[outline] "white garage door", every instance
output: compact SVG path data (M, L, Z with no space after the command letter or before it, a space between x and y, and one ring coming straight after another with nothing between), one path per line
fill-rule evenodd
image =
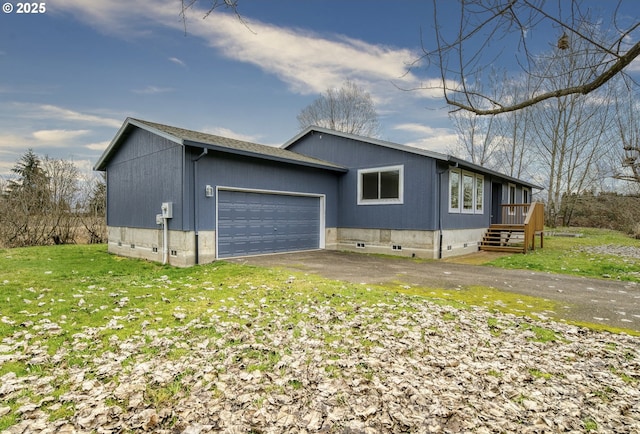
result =
M313 196L302 196L228 190L219 190L218 197L217 249L219 258L316 249L320 248L321 213L320 198Z

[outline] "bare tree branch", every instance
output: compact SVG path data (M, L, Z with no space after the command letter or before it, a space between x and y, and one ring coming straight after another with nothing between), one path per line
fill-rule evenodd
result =
M493 115L520 110L547 100L575 94L585 95L595 91L618 75L626 75L625 70L640 54L640 41L631 46L629 41L638 40L640 23L637 19L625 26L621 25L623 13L620 0L611 16L591 19L592 7L582 12L580 0L573 0L554 3L541 0L460 0L459 21L454 25L449 14L446 27L440 13L437 0L433 0L435 47L431 52L423 47L423 54L411 68L424 61L439 68L440 84L445 101L452 107L452 111L464 110L480 115ZM552 44L560 53L578 46L584 47L584 54L590 55L591 63L578 65L590 74L581 74L582 81L565 83L562 87L549 89L548 82L556 77L536 65L541 61L539 37L547 37L553 30L562 32L557 43ZM498 100L487 95L479 84L485 78L489 67L499 65L499 56L510 55L511 49L523 74L539 79L531 83L530 93L518 100L508 97ZM559 71L554 69L554 73L571 77L571 71ZM538 41L538 46L531 45L532 41ZM451 2L446 2L446 7L451 8ZM517 40L508 38L517 35Z
M622 56L604 72L588 83L547 92L541 94L512 105L502 105L497 102L483 96L486 99L499 107L494 109L481 109L476 107L471 104L464 104L450 97L446 90L444 94L447 103L459 109L467 110L479 115L493 115L515 111L534 105L546 100L576 94L586 95L594 91L622 72L634 59L640 55L640 42L638 42L624 55Z
M209 0L210 4L206 10L203 19L208 18L210 14L214 12L215 9L221 8L230 9L235 14L237 18L247 29L253 33L255 33L249 26L238 11L238 0ZM185 34L187 33L187 21L186 12L194 7L196 3L202 2L204 0L181 0L181 9L180 16L182 20Z

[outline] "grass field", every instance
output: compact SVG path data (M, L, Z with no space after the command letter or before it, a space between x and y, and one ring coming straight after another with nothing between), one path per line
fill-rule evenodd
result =
M629 281L640 282L640 258L619 255L600 253L599 249L604 246L613 248L628 247L640 250L640 241L615 231L587 228L572 228L568 230L561 230L557 232L581 234L581 237L569 237L549 236L544 239L544 249L538 249L525 255L520 254L507 256L491 261L488 265L506 268L525 269L598 278L611 278Z
M0 250L0 377L5 375L47 377L58 366L81 367L101 353L115 352L122 342L129 338L150 339L148 330L180 332L182 325L189 325L189 333L197 332L212 339L219 339L224 335L214 324L235 324L242 329L266 330L273 325L296 332L296 324L308 322L315 308L329 309L344 320L371 306L392 305L412 297L432 298L438 303L452 304L463 309L473 305L482 305L482 287L449 299L436 292L423 291L403 294L401 290L331 281L318 277L221 262L188 268L178 268L137 260L126 259L108 254L104 245L81 246L71 245ZM519 268L640 281L638 259L590 252L590 247L606 245L622 245L637 247L640 243L614 232L585 230L582 238L547 238L544 249L527 255L508 256L494 260L488 265L510 268ZM253 369L268 370L280 360L281 355L268 352L252 358ZM501 297L505 301L495 310L524 315L522 297ZM53 420L68 417L75 410L69 406L53 404L48 413ZM49 395L56 399L69 390L63 377L53 380ZM178 358L190 350L179 345L173 345L164 351L163 357ZM4 404L14 411L24 400L35 399L28 391ZM17 422L16 411L0 416L0 431ZM556 335L537 325L533 331L543 341ZM539 311L542 301L531 298L524 303ZM16 357L16 348L30 349L29 357ZM170 389L154 395L156 400L169 399ZM265 313L271 306L278 306L278 317ZM319 336L331 345L333 336Z

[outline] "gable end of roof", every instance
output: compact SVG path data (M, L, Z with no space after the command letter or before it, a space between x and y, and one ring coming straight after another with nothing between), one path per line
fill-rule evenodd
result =
M203 147L207 149L270 160L342 172L346 173L347 169L339 165L277 147L258 144L230 138L195 131L133 118L127 118L122 126L94 167L98 171L104 171L110 159L124 141L132 127L140 128L167 139L181 146L187 145L197 147Z

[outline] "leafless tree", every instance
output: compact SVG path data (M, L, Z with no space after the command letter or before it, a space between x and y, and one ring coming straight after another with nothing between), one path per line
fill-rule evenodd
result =
M496 136L496 131L495 127L496 121L496 117L481 117L472 113L466 112L458 112L451 115L457 132L458 139L452 153L468 160L475 164L489 167L494 165L493 159L494 155L498 150L498 145L499 137Z
M12 170L14 176L3 189L1 197L0 228L0 243L9 247L72 243L76 241L77 231L79 227L79 213L76 207L79 197L78 179L79 175L77 167L70 161L48 158L41 158L29 149L20 159Z
M317 126L353 134L370 137L376 137L379 133L379 124L378 117L372 97L369 93L352 81L347 81L340 89L330 88L323 94L302 110L297 117L301 130L309 126Z
M104 243L107 239L106 218L106 177L103 172L98 175L84 178L81 184L83 188L79 205L80 211L80 219L86 238L86 242L93 244Z
M72 161L52 158L45 156L43 163L43 167L48 179L48 205L46 213L49 218L50 228L49 236L54 244L67 244L75 242L80 223L80 214L77 206L79 190L79 171Z
M540 167L546 177L547 205L547 224L554 225L559 223L565 225L570 223L574 203L571 199L587 190L592 189L599 173L598 164L613 147L613 111L610 103L613 86L607 86L585 98L577 94L571 94L540 103L532 108L532 125L535 132L534 143L541 163ZM554 78L547 81L550 88L564 89L569 83L581 81L591 74L590 66L599 54L583 41L568 49L566 53L556 53L547 59L547 63L539 65L548 76ZM596 29L581 28L582 34L588 34Z
M435 37L435 49L425 48L422 60L438 68L445 100L455 110L466 110L479 115L494 115L523 109L553 98L591 94L615 77L624 75L632 61L640 55L640 22L636 13L626 14L622 12L623 6L636 7L634 2L620 0L616 5L606 4L614 11L609 15L592 16L593 8L585 8L580 0L562 1L526 0L467 0L456 2L459 8L456 18L452 19L452 2L445 0L433 0ZM532 83L527 94L516 99L506 95L499 100L479 87L491 66L504 62L504 56L517 59L520 71L515 74L514 79L524 73ZM592 53L588 64L582 64L583 72L577 76L569 71L547 70L540 65L548 64L549 57L540 54L548 50L549 46L553 46L552 58L556 58L580 46ZM568 78L561 87L553 85L561 77ZM598 29L598 32L585 32L584 29Z
M619 165L613 176L620 180L634 182L640 184L640 104L638 101L638 95L630 92L628 86L623 84L617 90L615 101L616 114L615 119L617 135L621 143L621 147L620 152L617 157Z
M457 132L458 141L452 149L452 153L482 166L504 170L509 164L507 160L507 153L508 141L501 135L501 131L504 127L505 116L483 116L467 111L458 110L450 114ZM490 91L495 94L514 91L505 85L505 78L503 74L495 73L489 76L490 84Z

